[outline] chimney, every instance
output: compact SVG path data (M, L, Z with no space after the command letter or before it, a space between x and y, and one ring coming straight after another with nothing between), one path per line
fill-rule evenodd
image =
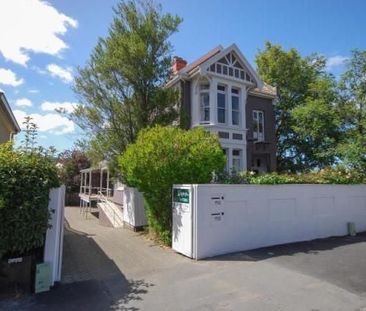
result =
M178 73L178 71L179 71L187 65L187 61L180 57L176 56L174 58L173 56L172 68L172 72L174 75Z

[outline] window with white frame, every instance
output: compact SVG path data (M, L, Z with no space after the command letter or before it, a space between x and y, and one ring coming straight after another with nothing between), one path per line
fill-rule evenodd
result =
M199 95L200 99L200 123L209 123L210 121L210 103L209 88L209 84L201 84L200 87L200 91Z
M239 126L241 121L240 118L240 114L239 95L239 89L233 88L232 88L231 92L232 118L232 125Z
M232 152L232 169L237 172L241 171L241 152L243 152L239 149L233 149Z
M258 141L264 141L264 112L259 110L254 110L253 113L253 138L257 140Z
M226 87L223 85L218 85L217 88L217 113L218 123L226 123Z

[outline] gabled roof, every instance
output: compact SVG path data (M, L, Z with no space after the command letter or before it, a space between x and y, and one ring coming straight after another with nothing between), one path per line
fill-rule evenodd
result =
M3 106L6 114L7 114L7 119L9 120L13 127L15 133L19 133L21 130L15 117L5 96L5 95L1 90L0 93L0 106Z
M221 45L217 46L196 60L186 66L177 72L167 84L167 86L173 85L177 81L181 78L189 78L197 71L201 69L203 71L207 70L209 66L216 62L220 59L225 56L229 53L233 51L240 59L252 76L257 86L250 91L254 95L259 95L268 96L273 98L276 97L277 93L275 88L269 85L264 83L260 78L257 73L244 56L239 49L236 44L233 44L228 47L224 49Z
M183 73L190 74L201 65L205 62L219 53L223 50L223 46L219 45L193 62L189 64L185 67L181 69L178 73Z

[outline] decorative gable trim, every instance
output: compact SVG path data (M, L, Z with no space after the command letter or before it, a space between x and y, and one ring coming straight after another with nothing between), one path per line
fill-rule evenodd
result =
M262 80L259 77L256 72L244 56L236 45L237 44L232 44L232 45L223 50L219 53L212 57L208 60L200 65L201 75L207 72L211 72L218 73L213 69L216 63L222 63L223 67L221 73L224 69L232 71L230 76L228 72L227 76L241 80L248 83L252 83L254 85L258 88L262 88L263 84Z

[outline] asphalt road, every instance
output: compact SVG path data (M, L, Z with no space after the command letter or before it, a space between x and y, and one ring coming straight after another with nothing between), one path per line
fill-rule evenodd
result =
M15 300L0 302L0 310L173 310L292 310L321 311L325 310L354 311L366 311L366 234L360 234L356 237L340 237L279 246L217 257L201 261L193 261L165 248L156 245L139 234L123 229L100 228L95 219L82 219L75 208L66 208L66 216L69 226L65 233L63 283L49 292Z

